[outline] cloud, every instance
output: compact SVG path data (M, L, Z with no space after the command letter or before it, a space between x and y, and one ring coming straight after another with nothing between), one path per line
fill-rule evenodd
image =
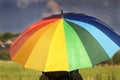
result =
M47 9L47 11L43 12L43 16L47 16L58 13L60 12L61 8L60 4L58 3L54 0L49 0L45 6Z
M48 1L48 2L46 6L51 9L53 13L58 13L56 12L60 11L60 9L61 9L59 4L53 0L52 0Z
M17 3L17 7L20 8L25 8L32 4L33 3L37 4L39 1L40 0L18 0Z

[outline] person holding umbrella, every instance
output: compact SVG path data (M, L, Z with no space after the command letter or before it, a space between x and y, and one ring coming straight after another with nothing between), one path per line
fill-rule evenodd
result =
M61 71L49 72L42 72L42 75L41 75L39 80L83 80L82 76L80 75L78 70L76 70L69 72L65 71Z

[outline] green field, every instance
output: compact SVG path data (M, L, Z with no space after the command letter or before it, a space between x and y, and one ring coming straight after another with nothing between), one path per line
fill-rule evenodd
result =
M97 66L93 68L89 69L91 68L87 69L84 69L80 71L80 72L84 78L86 80L120 80L120 67L118 66L111 66L107 65L105 66Z
M39 80L39 78L41 74L41 72L33 70L25 69L19 65L15 64L16 63L8 62L0 61L0 80ZM120 67L118 66L111 66L105 65L107 66L102 67L104 66L98 66L93 68L85 69L80 70L80 72L82 75L84 79L85 80L120 80Z
M0 80L39 80L39 77L41 73L37 71L26 69L25 69L19 65L16 64L11 62L6 62L0 61Z

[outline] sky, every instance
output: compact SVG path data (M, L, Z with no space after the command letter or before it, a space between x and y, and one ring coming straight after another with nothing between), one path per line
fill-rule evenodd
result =
M0 0L0 32L13 32L18 33L16 32L21 32L30 25L35 22L45 17L55 14L60 13L61 8L64 12L84 13L82 14L84 14L95 17L101 20L107 24L112 28L114 29L116 33L120 34L120 0Z

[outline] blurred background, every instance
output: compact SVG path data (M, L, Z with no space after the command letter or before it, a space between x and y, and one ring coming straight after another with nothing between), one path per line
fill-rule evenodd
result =
M65 12L63 13L71 12L76 13L80 13L95 17L101 20L111 27L119 36L120 34L120 0L0 0L0 80L38 80L41 73L41 72L30 70L26 69L15 63L12 63L11 59L10 58L8 50L10 46L13 42L16 37L26 28L33 23L45 17L56 14L61 13L60 11L61 9ZM80 72L85 80L120 80L120 51L118 51L113 57L111 60L104 62L99 65L98 64L95 68L89 69L80 70Z

